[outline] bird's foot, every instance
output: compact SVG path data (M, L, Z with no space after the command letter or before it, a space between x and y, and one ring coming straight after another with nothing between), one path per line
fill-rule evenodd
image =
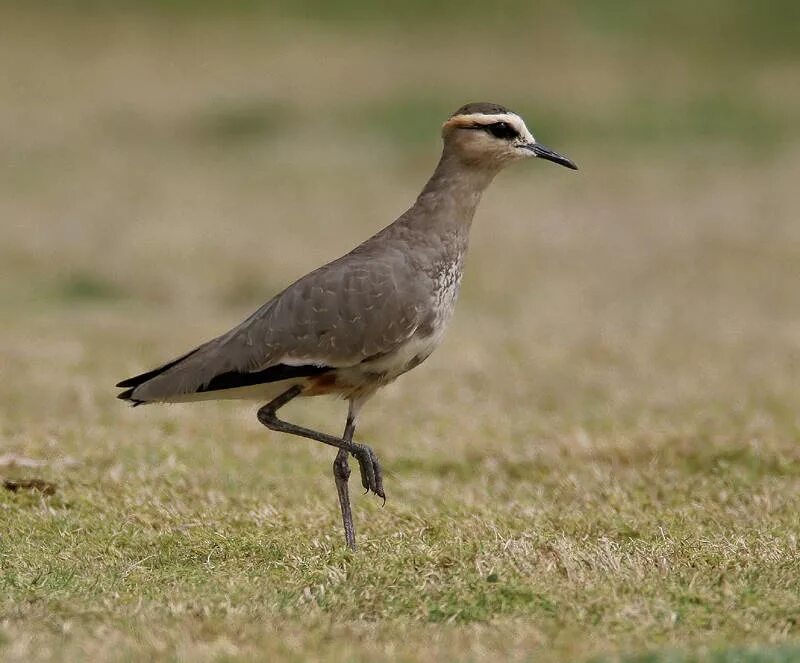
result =
M385 505L386 498L383 487L383 475L381 467L375 454L369 446L361 444L354 444L351 452L358 462L360 470L362 484L366 492L372 492L382 498Z
M333 469L335 480L347 483L351 473L348 462L346 453L342 450L336 457L333 464Z

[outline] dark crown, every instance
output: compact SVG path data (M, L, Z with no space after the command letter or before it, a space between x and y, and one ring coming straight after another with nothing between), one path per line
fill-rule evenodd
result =
M511 113L512 111L500 105L486 102L475 102L466 104L453 113L450 117L455 117L460 115L481 114L490 115Z

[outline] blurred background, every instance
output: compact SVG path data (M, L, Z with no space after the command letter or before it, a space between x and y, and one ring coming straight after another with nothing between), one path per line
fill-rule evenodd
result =
M71 622L108 655L125 634L162 652L178 624L188 641L221 638L222 646L291 647L307 636L291 615L307 614L308 588L324 582L327 594L313 605L323 644L332 622L344 645L377 648L362 660L381 660L399 647L412 659L420 622L467 624L466 630L434 631L444 661L458 642L465 660L479 660L484 646L520 655L541 644L572 661L608 649L692 642L781 642L797 633L800 394L800 3L792 0L369 1L365 0L28 0L0 3L0 434L3 472L52 479L59 492L47 503L2 492L4 547L9 638L22 660L40 651L36 634L51 633L56 653ZM459 306L445 344L420 368L388 388L365 408L360 433L374 446L388 472L386 509L358 497L356 522L367 549L381 553L353 560L356 582L344 572L326 448L270 436L255 422L252 406L224 403L129 410L115 400L114 382L167 360L234 325L290 281L355 246L410 206L439 157L439 126L452 111L469 101L500 102L521 114L537 138L580 164L577 173L543 162L520 164L497 177L477 213ZM329 431L343 424L343 404L319 399L293 407L288 417ZM374 640L363 630L365 613L391 630ZM264 624L292 631L287 639L273 639ZM93 625L111 615L113 638ZM193 615L222 615L219 628ZM429 583L421 594L415 569Z
M800 10L794 1L755 3L744 0L650 3L631 0L493 3L235 0L227 2L177 0L27 2L0 5L2 71L0 117L0 293L4 370L21 370L54 407L73 402L78 385L87 403L107 399L109 383L227 328L305 270L343 253L408 207L438 158L440 122L460 104L478 99L502 103L522 114L539 140L572 157L582 168L577 174L537 162L506 171L489 192L477 219L459 318L440 369L467 352L478 372L489 357L489 338L537 371L536 393L559 393L562 379L634 386L652 370L660 383L683 378L701 394L716 380L740 390L780 388L778 373L797 360L800 159ZM13 405L26 391L5 384L2 402ZM56 361L65 374L63 383L38 365ZM560 365L567 356L575 363L567 379Z

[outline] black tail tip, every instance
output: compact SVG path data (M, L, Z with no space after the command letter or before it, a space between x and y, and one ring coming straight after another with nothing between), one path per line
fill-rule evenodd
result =
M146 401L141 400L132 398L132 396L134 389L132 388L118 394L116 398L126 401L130 403L133 408L146 403Z
M140 382L138 379L139 376L135 376L137 377L128 378L117 383L115 386L119 388L123 388L135 386Z

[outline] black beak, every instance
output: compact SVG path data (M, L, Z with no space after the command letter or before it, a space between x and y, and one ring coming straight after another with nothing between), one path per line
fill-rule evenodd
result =
M578 168L574 162L547 147L537 143L523 145L524 147L534 153L537 157L545 159L574 170L578 170Z

